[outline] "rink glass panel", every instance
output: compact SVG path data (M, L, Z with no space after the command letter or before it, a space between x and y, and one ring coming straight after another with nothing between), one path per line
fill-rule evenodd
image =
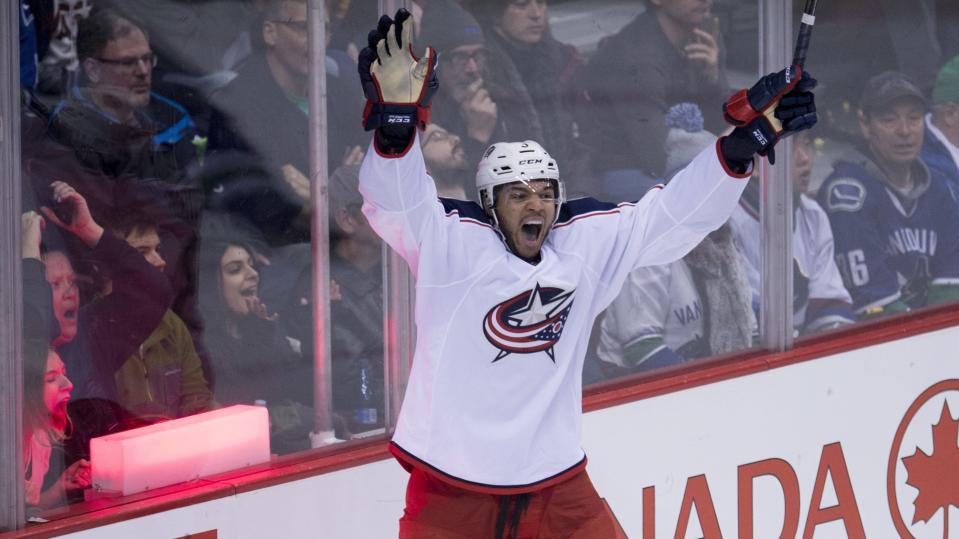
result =
M63 179L84 196L94 220L106 230L98 248L91 249L74 233L47 221L42 246L48 272L37 277L39 264L23 266L42 286L25 287L25 302L42 315L54 283L50 328L26 328L27 379L36 379L37 390L24 390L27 425L47 425L28 416L48 417L40 391L47 364L44 342L54 342L67 369L58 381L69 421L63 435L55 433L47 481L52 484L73 462L89 458L88 439L236 404L263 406L268 410L270 447L275 459L314 448L349 448L362 439L384 435L393 426L387 389L384 285L395 272L404 284L409 273L399 271L361 213L356 173L369 139L358 124L363 102L356 84L355 47L350 44L360 28L375 23L378 5L325 9L327 24L320 27L318 74L309 61L310 4L284 1L259 13L251 1L182 6L179 2L121 2L99 16L79 1L74 8L33 18L54 40L38 66L32 101L22 109L22 206L25 211L54 206L50 182ZM38 507L28 488L28 513L58 514L66 504L111 494L72 488ZM68 46L72 24L99 20L115 33L102 44L87 33L79 53ZM318 113L308 100L311 77L322 77L326 88ZM323 127L313 142L327 151L310 150L311 124ZM329 189L311 188L311 176L321 172ZM325 292L313 285L316 273L329 276ZM318 332L313 308L319 308L328 330ZM330 216L327 223L315 223L317 212Z

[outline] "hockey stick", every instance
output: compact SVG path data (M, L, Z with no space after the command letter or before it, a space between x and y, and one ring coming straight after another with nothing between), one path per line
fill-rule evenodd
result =
M807 0L804 8L800 26L794 51L793 64L803 68L806 58L807 51L809 46L812 30L815 23L815 11L817 6L818 0Z
M815 11L817 6L818 0L807 0L803 12L794 52L792 64L804 69L804 65L808 49L810 43L812 30L815 23ZM782 124L779 119L775 117L775 110L778 106L778 101L765 112L765 116L776 131L777 132L782 130Z

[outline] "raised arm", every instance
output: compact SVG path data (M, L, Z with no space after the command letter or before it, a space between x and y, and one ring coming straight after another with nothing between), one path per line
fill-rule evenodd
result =
M136 350L158 325L173 299L172 285L164 274L152 266L132 247L124 241L104 233L104 229L92 218L86 200L67 183L55 180L52 185L57 212L48 207L41 208L47 219L66 231L80 238L91 250L90 256L102 264L112 277L112 293L93 302L80 311L82 330L89 332L90 356L96 363L96 368L101 374L112 377L113 372Z
M104 236L90 255L108 268L112 276L112 293L90 304L88 314L92 357L97 363L97 367L101 372L112 375L158 326L173 299L173 290L169 279L160 271L149 264L138 251L124 241L109 235Z
M45 223L43 217L33 211L22 213L21 226L22 272L23 292L23 334L25 339L44 343L47 346L52 339L50 333L54 318L50 287L45 278L45 274L40 252L41 236Z
M416 139L416 128L424 129L429 119L431 98L438 88L435 70L435 51L429 46L421 59L413 51L411 14L401 8L393 19L385 15L380 18L378 25L368 36L368 46L360 53L358 71L367 102L363 115L364 129L374 131L372 149L367 153L360 171L360 190L365 200L364 211L377 233L404 257L415 272L418 249L422 229L437 211L435 185L426 173L425 164Z
M424 129L429 120L431 100L439 85L436 75L436 53L430 46L421 59L413 52L411 15L406 9L399 9L394 19L384 14L380 19L377 27L368 34L368 46L361 51L358 63L358 71L367 102L363 115L363 125L366 130L375 130L374 143L376 150L383 155L400 155L406 153L413 141L414 128Z
M603 300L612 301L630 271L637 267L670 263L684 256L708 234L722 225L732 213L751 173L756 155L765 156L773 163L775 145L783 138L812 127L818 120L812 90L817 82L795 65L782 71L764 76L752 88L735 93L724 106L727 120L736 126L730 133L702 151L664 187L654 189L635 204L620 205L618 209L621 216L613 245L607 256L598 257L602 264L596 270L610 293Z

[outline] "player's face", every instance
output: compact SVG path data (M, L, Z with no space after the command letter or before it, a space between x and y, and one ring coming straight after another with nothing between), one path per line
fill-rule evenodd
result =
M860 116L860 126L863 136L876 156L880 161L899 166L909 165L916 160L923 144L924 110L920 102L908 98L897 100L887 109Z
M551 182L543 180L535 180L528 183L520 182L509 184L500 189L495 206L500 227L509 245L520 258L527 259L536 258L554 220L556 209L556 199L557 195Z
M45 276L52 289L54 315L59 324L60 334L54 342L55 346L72 341L77 332L77 318L79 307L79 292L76 283L76 275L68 258L62 252L51 252L44 256Z
M813 145L812 138L807 131L803 131L793 137L793 185L794 191L797 195L808 192L813 165Z
M223 299L229 311L238 316L244 316L251 313L251 304L258 302L258 287L259 275L255 267L251 253L244 248L230 245L225 251L221 258L220 265L220 277Z
M535 44L540 42L547 29L547 0L512 0L507 6L503 13L497 28L510 39L517 42L527 44Z

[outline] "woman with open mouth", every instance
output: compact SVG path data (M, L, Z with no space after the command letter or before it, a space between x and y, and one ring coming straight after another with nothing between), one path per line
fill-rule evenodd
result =
M281 453L308 448L312 414L312 366L308 350L304 356L285 335L278 318L260 298L260 268L267 260L247 238L236 232L236 227L211 218L201 237L198 274L198 304L203 323L203 344L209 360L209 379L217 402L222 405L266 403L271 415L271 440L273 452Z
M64 469L63 443L68 437L72 427L67 411L72 384L66 374L66 370L58 354L53 349L47 349L45 355L38 346L34 350L25 350L24 373L24 476L27 505L45 509L64 505L70 492L88 488L91 484L91 469L89 461L81 459L75 461Z

